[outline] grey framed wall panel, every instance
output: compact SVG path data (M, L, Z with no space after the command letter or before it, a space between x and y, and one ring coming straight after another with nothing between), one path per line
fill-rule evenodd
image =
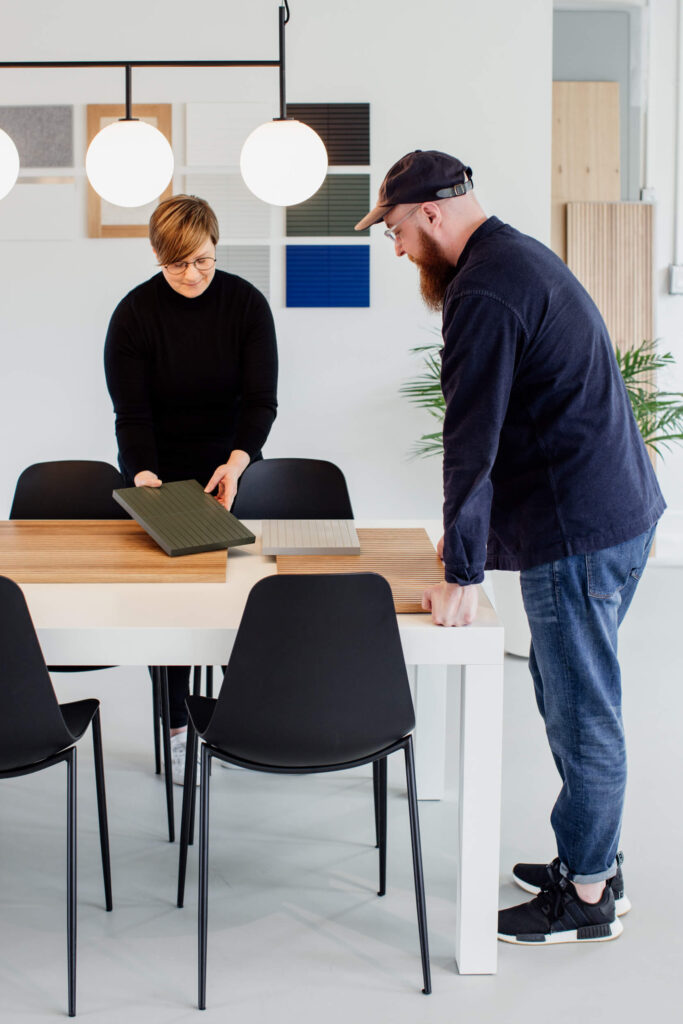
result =
M0 106L0 127L13 139L19 153L21 168L54 167L72 167L74 162L73 145L73 110L72 106L54 105L28 105L24 106Z
M217 268L232 274L235 274L247 280L262 292L266 298L270 299L270 247L266 245L219 245L216 250Z
M233 239L252 238L267 239L270 235L270 207L255 197L245 184L240 174L236 172L225 171L212 173L188 172L185 176L185 189L188 194L200 196L210 204L218 218L220 237Z
M369 235L369 228L362 232L354 232L354 226L367 212L370 207L370 174L329 174L318 192L307 201L287 209L286 233L288 237L305 236L350 236Z
M300 103L288 103L287 108L287 116L305 122L320 135L327 149L330 166L351 165L370 165L369 103L335 103L330 104Z

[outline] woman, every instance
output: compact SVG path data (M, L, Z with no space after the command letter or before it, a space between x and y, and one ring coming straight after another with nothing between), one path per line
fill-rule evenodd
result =
M249 463L259 458L276 414L277 354L273 318L265 297L244 279L215 269L218 225L214 212L203 199L180 194L160 204L150 219L149 238L161 272L126 294L113 313L107 333L104 358L107 386L114 405L120 469L128 485L157 487L174 480L197 479L230 510L241 474ZM169 667L173 772L174 783L183 781L187 716L184 701L188 691L189 667Z

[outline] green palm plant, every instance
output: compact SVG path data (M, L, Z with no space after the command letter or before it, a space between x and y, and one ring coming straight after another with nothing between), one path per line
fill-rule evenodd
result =
M644 440L657 454L663 455L662 449L669 449L675 444L683 442L683 393L670 392L659 389L655 382L656 372L675 365L675 360L671 353L657 353L655 341L648 340L627 351L616 350L616 358L639 429ZM424 409L442 425L445 412L445 404L440 385L440 343L435 342L414 348L410 352L423 355L422 372L401 386L400 392L414 404ZM442 429L422 435L411 450L411 457L426 457L443 454Z

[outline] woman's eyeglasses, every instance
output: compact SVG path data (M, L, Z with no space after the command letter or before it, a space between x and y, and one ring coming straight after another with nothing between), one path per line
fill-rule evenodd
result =
M185 273L188 267L193 266L197 268L200 272L207 272L212 269L216 261L215 257L204 256L191 261L180 261L162 265L167 272L173 276L179 276Z

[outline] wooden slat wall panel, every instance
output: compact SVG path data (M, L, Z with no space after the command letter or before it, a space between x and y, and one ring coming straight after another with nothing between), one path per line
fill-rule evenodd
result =
M619 86L617 82L553 82L552 178L552 249L566 260L565 216L567 203L574 201L598 201L619 202L620 195Z
M627 349L654 336L653 299L653 205L644 203L571 202L567 204L567 264L595 301L604 318L614 344L621 349Z
M330 166L351 165L370 165L369 103L338 103L324 104L306 103L296 104L288 103L287 108L287 116L299 120L313 128L321 137L327 149Z

